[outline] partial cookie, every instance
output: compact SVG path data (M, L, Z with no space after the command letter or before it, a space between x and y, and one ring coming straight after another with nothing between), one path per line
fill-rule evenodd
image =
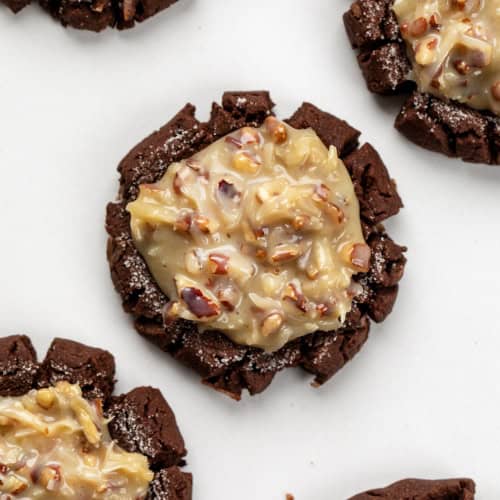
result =
M97 411L96 415L105 414L110 420L108 430L113 440L126 452L141 454L153 473L146 498L156 499L190 500L192 488L192 475L179 469L185 464L184 458L187 452L173 412L159 390L149 387L139 387L121 396L113 396L115 365L113 355L107 351L64 339L55 339L51 345L44 360L39 364L29 337L17 335L0 339L0 397L4 398L3 406L9 397L31 394L44 409L49 409L55 398L77 393L81 388L81 393L91 404L86 408L79 406L80 411ZM39 393L28 392L40 388ZM93 439L91 431L86 438ZM10 474L8 469L0 474ZM0 414L4 410L0 404ZM43 464L38 464L39 471Z
M17 396L26 393L34 387L38 369L38 364L36 358L36 354L29 338L23 334L0 338L0 395L5 396Z
M348 500L373 500L373 498L378 498L388 500L473 500L475 492L475 483L470 479L429 480L411 479L407 479L395 483L387 487L369 491L356 495Z
M126 450L132 452L138 452L148 457L150 463L153 469L159 469L179 465L186 454L183 440L176 423L174 414L159 390L149 387L140 387L120 396L112 398L108 408L108 414L112 420L109 426L114 439Z
M428 92L418 92L412 77L412 63L406 43L403 38L398 20L393 10L394 0L357 0L344 15L344 24L353 48L358 50L358 61L369 90L377 94L390 95L401 93L410 93L395 122L396 128L412 141L421 147L469 162L500 165L500 117L489 110L474 109L455 100L440 98ZM417 19L412 26L405 24L406 35L415 38L427 36L425 40L429 46L424 55L425 43L415 45L420 52L416 57L424 71L434 63L433 51L446 44L435 43L434 38L440 34L440 22L437 12L434 17ZM449 56L459 77L464 77L478 69L471 65L480 63L467 61L468 56L458 49ZM476 12L466 13L472 20L481 14ZM500 80L497 84L498 92L492 91L500 100ZM430 81L431 89L438 84ZM480 42L489 50L485 41ZM438 71L435 78L441 77Z
M45 358L41 364L38 376L38 387L45 387L53 385L61 379L80 386L85 397L89 399L101 398L106 401L110 397L114 387L115 364L113 356L105 350L86 346L74 341L63 339L55 339L50 346Z
M192 496L192 474L182 472L180 468L175 466L161 470L155 474L155 477L150 485L150 489L146 500L191 500Z
M108 27L115 27L120 30L133 27L137 23L143 21L172 5L178 0L86 0L82 1L76 0L39 0L40 5L64 26L69 26L77 29L88 30L98 32ZM0 0L15 13L18 12L31 3L31 0Z
M244 388L252 394L260 393L269 385L277 372L284 368L300 366L315 375L315 384L320 385L327 381L355 355L367 339L370 320L381 321L392 311L405 265L404 248L394 243L379 223L397 213L402 205L395 185L376 151L368 143L358 149L359 132L345 122L306 102L287 122L296 129L312 128L327 146L333 145L337 147L351 176L360 203L363 233L373 252L368 272L355 275L363 291L355 301L342 329L330 332L317 332L295 340L273 353L235 343L219 331L200 332L196 324L188 320L164 321L165 308L169 300L156 283L132 239L129 214L126 209L128 203L137 199L140 185L154 183L161 178L170 164L188 158L223 136L244 126L259 127L273 112L273 103L268 92L226 92L221 105L213 103L211 119L206 123L196 120L194 106L188 104L169 122L140 143L123 159L118 168L120 175L119 200L107 206L108 258L113 282L122 299L124 309L134 317L137 331L201 375L204 383L238 400Z

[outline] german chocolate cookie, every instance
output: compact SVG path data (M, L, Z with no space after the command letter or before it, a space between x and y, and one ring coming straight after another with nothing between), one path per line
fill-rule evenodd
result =
M385 500L473 500L475 492L475 483L470 479L429 480L407 479L395 483L385 488L371 490L357 495L348 500L373 500L373 498L377 498Z
M278 371L290 367L300 366L315 376L316 387L326 382L356 354L367 339L371 320L381 323L392 310L398 291L398 283L402 277L406 260L404 256L405 248L394 243L386 233L380 222L399 212L402 202L382 160L370 144L358 145L360 133L344 121L306 102L285 122L295 129L312 128L326 147L335 146L348 171L359 205L363 235L372 254L367 264L368 271L356 274L354 278L361 292L356 297L342 327L334 331L318 331L293 340L274 352L233 342L223 332L208 329L200 330L196 322L184 319L165 318L169 300L154 280L132 237L130 215L126 208L128 203L137 199L140 186L158 181L172 163L187 159L229 133L247 127L259 127L273 115L273 103L267 91L254 92L225 92L221 105L213 103L209 122L201 122L196 119L194 105L188 104L165 125L134 147L119 165L120 185L118 200L107 206L108 258L113 282L122 299L124 310L132 315L138 332L174 357L200 374L204 383L238 400L245 388L253 395L266 389ZM233 187L224 182L224 192L233 192ZM279 120L270 120L273 127ZM234 137L225 138L234 142Z
M468 79L477 70L490 63L491 49L478 34L454 45L438 38L446 36L438 13L430 15L429 21L424 16L417 18L411 23L400 23L393 9L396 0L356 0L344 15L344 24L353 48L358 50L358 62L370 91L381 95L410 94L395 121L395 127L409 139L421 147L469 162L500 164L500 117L487 106L473 105L478 94L472 89L456 100L457 88L467 88ZM489 95L489 99L497 109L500 98L500 80L492 86L490 82L481 90ZM455 81L447 97L439 94L444 67L450 76L448 81ZM416 87L415 71L434 71L434 80L424 74L419 81L427 84ZM413 63L401 29L405 30L406 39L415 40L412 58L417 62ZM467 12L462 12L463 21L470 23ZM466 2L456 2L457 9L462 9ZM448 54L440 54L439 50L449 50Z
M110 437L125 451L146 457L149 468L154 474L149 486L146 498L150 500L170 499L175 500L191 500L192 475L181 471L186 451L174 414L159 390L149 387L140 387L120 396L113 396L115 369L114 357L109 352L65 339L54 339L42 363L38 362L36 353L29 338L23 334L0 338L0 399L23 396L33 389L38 390L37 401L46 408L41 397L54 397L39 389L56 387L64 382L61 390L68 390L69 384L77 384L83 397L92 404L97 401L106 418L110 419L108 429ZM41 484L39 468L33 466L32 481ZM64 477L65 463L58 465L48 465ZM56 485L48 483L47 490L56 492ZM8 469L0 469L0 474L8 474ZM119 482L109 488L121 486Z
M136 22L141 22L165 9L178 0L48 0L39 0L40 5L64 26L70 26L77 29L88 30L98 32L108 27L115 27L121 30L133 27ZM0 0L16 14L29 4L32 0Z

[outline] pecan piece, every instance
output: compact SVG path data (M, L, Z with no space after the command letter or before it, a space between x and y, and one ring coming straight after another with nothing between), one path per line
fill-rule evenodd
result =
M220 309L217 304L203 294L200 289L192 287L187 287L182 289L181 294L181 298L186 304L190 312L199 318L207 318L217 316L220 314Z
M271 262L276 263L284 262L296 259L300 255L299 248L297 245L282 244L277 247L273 252L271 256Z
M287 131L285 125L280 121L273 116L269 116L264 122L268 132L271 136L274 142L278 144L284 143L287 139Z
M223 179L218 183L218 190L220 194L238 203L241 197L241 193L236 189L235 185Z
M283 317L281 313L277 312L273 312L264 318L261 324L261 332L264 337L267 337L278 332L281 327L283 323Z
M285 292L284 299L287 299L293 301L298 309L303 312L307 312L307 301L305 297L294 283L289 283L287 287Z
M209 267L210 271L214 274L221 275L227 274L229 266L228 265L229 261L229 257L227 255L219 253L210 253L208 258L209 262Z
M350 255L350 260L353 266L358 270L362 272L366 272L370 269L371 250L369 246L365 244L355 244L352 248Z

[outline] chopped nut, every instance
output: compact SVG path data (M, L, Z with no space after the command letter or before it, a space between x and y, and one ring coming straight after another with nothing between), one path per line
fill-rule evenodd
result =
M37 483L44 487L46 489L50 491L55 491L58 487L61 480L61 476L60 467L55 465L49 465L42 468L39 473Z
M210 271L214 274L221 275L228 273L229 263L229 256L219 253L211 253L209 256L209 267Z
M279 263L288 261L296 259L300 254L300 248L296 245L290 245L284 244L279 246L271 253L271 261L275 263Z
M432 28L437 30L441 27L440 22L440 17L439 13L435 12L430 16L429 23Z
M314 187L314 192L312 198L313 200L317 202L321 202L328 201L330 194L330 190L326 185L322 184L319 184Z
M165 306L163 313L163 319L166 325L170 324L178 318L180 314L181 310L181 304L177 301L169 301Z
M52 390L48 388L44 388L37 391L36 398L37 403L44 409L48 409L53 405L55 400L55 396Z
M358 270L362 272L366 272L370 269L371 250L369 246L365 244L355 244L350 248L349 253L349 259L352 265Z
M259 170L260 164L256 158L252 157L249 153L245 152L237 152L233 158L233 167L237 170L244 172L251 173L255 173Z
M327 202L325 206L325 210L326 212L329 216L332 221L336 224L340 224L344 221L345 217L344 213L339 207L334 204L330 202Z
M429 65L433 63L437 60L438 55L435 49L435 45L427 43L422 43L417 46L415 53L415 59L417 63L423 66Z
M326 316L330 311L330 309L326 304L322 303L321 304L317 304L316 308L319 313L321 317Z
M306 273L307 277L311 280L315 280L319 275L319 270L316 266L312 264L308 264L306 269Z
M242 145L259 144L260 142L260 137L259 133L256 129L249 127L243 127L240 132L240 137L239 139Z
M274 142L278 144L284 143L287 139L287 132L284 124L274 117L273 116L269 116L264 123L266 127L268 132L272 137Z
M193 158L188 158L185 163L187 167L188 167L193 171L205 178L208 178L208 172L206 172L201 163L197 159Z
M422 35L426 32L428 28L428 24L426 19L424 17L420 17L416 19L409 25L409 34L414 37L418 37Z
M203 267L198 254L197 250L193 250L186 253L185 258L185 267L187 271L191 274L195 275L199 275L201 272Z
M217 297L224 308L229 311L234 311L235 308L239 300L240 295L234 286L229 286L222 289L217 292Z
M207 318L216 316L220 314L220 310L216 303L211 300L210 298L206 297L200 289L192 287L187 287L181 290L181 298L186 304L191 313L192 313L199 318Z
M188 165L183 166L183 167L176 171L173 182L173 189L176 194L180 195L184 193L184 188L188 185L192 184L195 180L197 176L196 171Z
M471 50L469 56L469 61L470 65L474 68L484 68L490 64L492 59L492 45L486 44L481 50L479 49Z
M223 179L218 183L218 190L221 194L230 199L236 202L239 202L241 198L241 193L235 188L234 184L230 183Z
M263 260L267 258L267 251L263 249L257 249L255 253L257 258L260 260Z
M230 145L239 149L241 149L243 145L242 144L237 138L231 135L224 137L224 139L225 143Z
M294 302L297 308L303 312L307 312L307 301L304 295L302 294L294 283L289 283L285 291L284 299L288 299Z
M261 324L261 332L264 337L267 337L274 334L278 332L281 327L283 323L283 317L280 313L276 312L272 313L265 318L264 319Z
M311 218L309 216L305 215L299 215L295 216L292 222L294 229L299 230L301 229L310 222Z
M468 74L470 71L470 66L463 59L459 59L459 60L454 61L453 65L456 70L459 74L464 75Z
M207 234L213 233L217 229L217 225L215 222L211 222L208 218L203 215L199 214L195 214L192 218L192 223L196 225L196 226L202 233Z
M173 226L174 231L184 233L188 233L191 227L192 219L191 215L189 214L185 214L178 218L175 222Z
M26 490L28 486L26 482L20 478L14 475L8 475L4 480L2 487L2 491L7 492L5 493L10 493L15 496Z

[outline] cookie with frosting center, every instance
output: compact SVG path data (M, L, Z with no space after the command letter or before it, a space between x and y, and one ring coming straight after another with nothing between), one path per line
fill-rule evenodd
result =
M238 399L245 388L253 394L263 391L280 369L299 365L316 375L315 384L322 384L356 354L368 336L369 320L382 321L392 309L405 263L404 250L389 238L379 223L399 211L402 202L382 160L370 144L358 147L359 132L344 121L305 102L288 121L274 117L273 104L267 92L229 92L223 95L222 106L214 103L210 120L204 124L196 119L193 106L187 105L166 125L136 146L122 161L119 200L107 206L108 255L113 281L123 300L124 309L134 315L137 331L201 374L205 383Z
M358 61L369 90L377 94L390 95L401 93L410 94L396 119L395 126L410 140L427 149L472 162L498 165L500 162L500 95L499 66L500 62L498 15L494 0L484 2L469 0L462 2L452 2L437 0L357 0L344 15L344 24L353 48L358 50Z
M121 396L113 396L115 367L114 358L109 352L64 339L54 339L43 362L39 363L29 337L19 335L0 338L0 455L0 492L10 497L37 498L50 500L84 498L134 500L142 499L155 500L166 498L177 500L191 500L192 476L181 471L186 451L173 412L159 391L150 387L141 387Z

